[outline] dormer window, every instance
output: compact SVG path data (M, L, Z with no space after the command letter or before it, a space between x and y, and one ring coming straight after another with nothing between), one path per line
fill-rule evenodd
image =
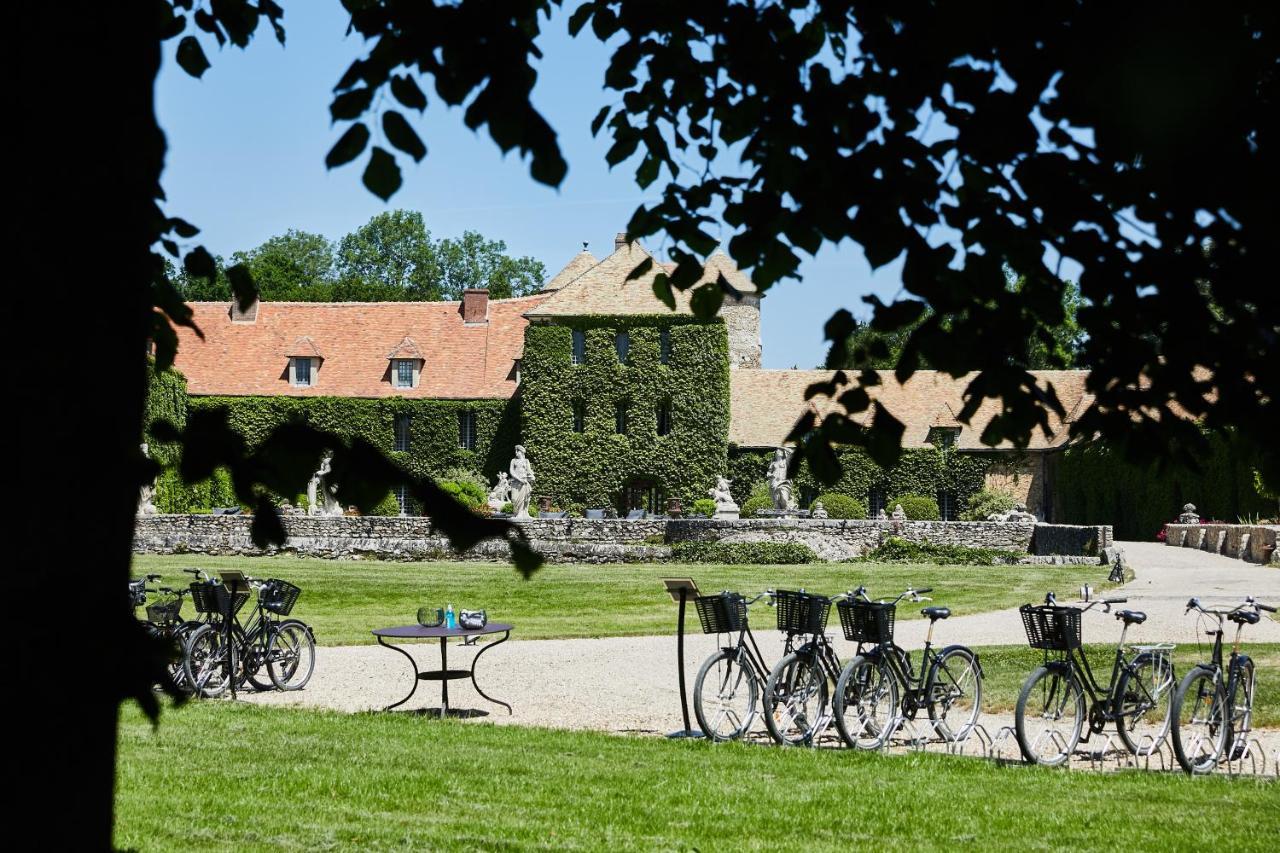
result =
M313 358L307 357L292 357L290 361L291 384L297 387L310 387L313 383Z
M288 377L291 385L295 387L310 387L315 384L316 374L319 368L322 357L312 338L308 336L304 336L297 339L286 353L289 359Z
M416 361L411 359L392 359L392 365L393 387L406 389L413 388L415 383Z
M927 441L939 449L949 449L954 447L959 439L960 427L944 427L936 426L929 429Z
M422 367L425 360L415 341L411 337L405 336L398 345L386 355L389 362L389 379L393 388L406 390L416 388L419 383Z

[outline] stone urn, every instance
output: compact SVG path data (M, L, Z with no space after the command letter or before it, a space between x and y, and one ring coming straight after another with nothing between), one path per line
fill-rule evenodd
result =
M668 498L666 501L666 514L671 518L680 518L683 513L681 500L678 498Z
M553 501L552 497L543 495L537 498L538 507L540 512L551 512Z

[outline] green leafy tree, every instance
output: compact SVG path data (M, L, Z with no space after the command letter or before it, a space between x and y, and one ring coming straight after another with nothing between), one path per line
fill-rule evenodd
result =
M434 301L444 299L440 264L435 246L419 212L396 210L375 215L369 222L342 238L338 245L337 266L340 293L378 294L380 298L391 300Z
M335 260L333 243L322 235L290 229L285 234L272 237L254 249L233 253L231 261L245 266L256 284L262 299L269 301L323 301L331 299L335 282Z
M445 238L437 244L436 251L441 277L441 287L446 299L460 299L463 290L470 288L488 288L491 298L507 298L527 295L540 289L546 277L545 266L539 261L530 257L513 258L508 255L506 243L501 240L490 240L475 231L466 231L460 239Z

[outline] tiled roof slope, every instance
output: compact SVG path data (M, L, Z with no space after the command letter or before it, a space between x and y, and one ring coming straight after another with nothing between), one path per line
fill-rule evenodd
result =
M542 289L546 291L558 290L571 282L596 265L598 261L596 257L584 247L582 251L576 254L558 273L545 283Z
M810 408L821 417L840 408L832 398L820 396L806 402L803 395L810 384L831 380L832 370L739 370L731 372L730 423L729 440L743 447L780 447L799 417ZM961 449L990 449L979 440L983 429L1000 410L1000 400L985 399L967 425L953 419L963 406L963 393L973 374L957 377L938 371L918 370L906 383L898 384L891 371L880 371L882 385L867 389L872 399L880 401L906 428L902 443L905 448L927 447L930 426L952 426L961 428L956 445ZM1068 416L1067 425L1084 410L1086 371L1032 371L1041 387L1052 384ZM1036 429L1031 436L1029 449L1045 449L1063 444L1067 439L1067 429L1062 420L1050 414L1051 438ZM855 419L865 423L869 413L863 412Z
M259 305L256 322L230 322L228 303L191 303L194 321L206 336L203 342L187 328L178 328L179 344L176 366L186 377L190 394L239 396L260 395L479 399L512 397L515 387L514 361L521 357L527 320L522 316L547 298L546 293L489 302L488 323L464 326L458 302L357 303L264 302ZM424 359L418 387L410 389L392 387L387 354L397 352L408 337ZM323 358L311 387L293 387L288 380L288 354L305 337Z
M670 313L670 309L653 294L652 284L655 276L661 271L672 269L654 259L654 265L645 275L628 281L629 274L644 260L652 257L637 241L623 244L607 257L566 283L537 308L529 312L530 317L607 315L632 316ZM716 252L709 257L699 284L714 280L722 273L731 286L743 293L755 293L758 289L724 252ZM691 290L674 292L677 312L690 313ZM553 281L559 280L566 272L562 271Z

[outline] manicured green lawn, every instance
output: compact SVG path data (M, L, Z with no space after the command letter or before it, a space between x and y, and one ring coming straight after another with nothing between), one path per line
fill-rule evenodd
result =
M984 673L984 712L1013 711L1021 687L1027 676L1043 662L1043 653L1024 647L1005 646L976 648ZM1245 644L1241 649L1254 660L1256 671L1256 685L1254 725L1260 727L1280 727L1280 644ZM1115 647L1110 645L1090 645L1086 647L1094 674L1105 685L1110 676ZM1174 654L1175 675L1179 681L1193 665L1209 658L1209 647L1199 651L1194 644L1179 645Z
M1274 782L1139 772L1104 774L995 765L982 760L935 755L880 756L841 750L790 750L754 745L724 745L437 721L405 714L357 715L267 708L216 702L166 712L157 731L131 707L122 715L115 845L135 849L475 849L848 850L860 845L894 849L1030 849L1167 850L1225 844L1234 850L1274 850L1280 827L1280 787Z
M491 620L518 623L522 638L630 636L670 633L673 608L658 579L665 576L692 576L704 592L732 589L748 593L768 588L804 588L833 595L865 583L873 596L896 595L909 585L934 587L933 599L959 614L987 611L1040 600L1048 590L1074 590L1087 580L1097 588L1105 587L1106 566L1014 566L980 567L889 564L820 564L789 566L635 565L547 565L526 582L510 565L489 563L336 561L289 557L257 558L182 556L136 556L133 574L161 573L172 586L190 581L180 569L195 566L213 574L225 569L238 569L253 577L280 577L299 585L304 590L294 613L314 626L320 644L339 645L371 643L370 628L413 622L419 606L488 609ZM901 615L919 618L913 607Z

